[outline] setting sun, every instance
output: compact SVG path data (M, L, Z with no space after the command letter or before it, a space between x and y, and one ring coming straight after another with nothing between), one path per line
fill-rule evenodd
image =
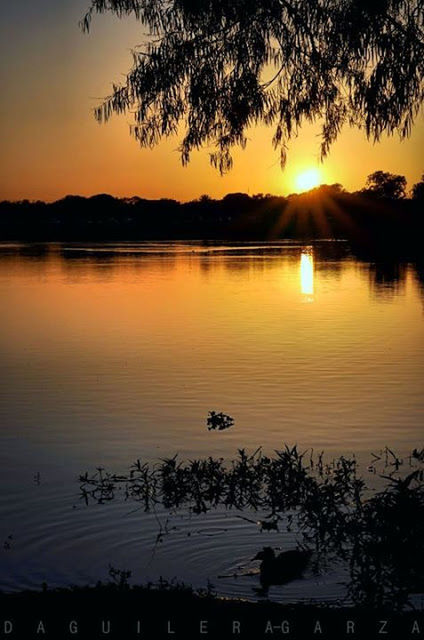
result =
M322 180L321 171L315 168L311 168L301 172L296 176L295 181L297 190L302 192L307 191L316 187L320 185Z

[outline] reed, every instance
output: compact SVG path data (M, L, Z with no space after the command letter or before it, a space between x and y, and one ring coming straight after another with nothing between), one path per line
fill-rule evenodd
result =
M244 449L239 449L235 458L229 462L213 457L184 461L175 456L152 463L137 460L126 474L110 473L100 466L93 474L80 475L81 498L88 504L92 502L104 503L114 500L118 495L137 503L147 512L159 505L169 510L186 509L195 514L200 514L219 507L245 512L263 512L267 514L262 521L241 517L265 530L279 530L278 523L284 522L288 530L295 528L303 545L313 549L317 567L341 561L348 564L350 571L349 596L355 603L368 606L389 605L397 609L405 607L410 601L410 593L424 591L424 450L415 449L404 461L387 447L374 456L368 472L379 476L384 488L373 492L358 472L356 457L340 457L326 462L323 452L303 451L287 445L272 456L264 455L261 448L250 454Z

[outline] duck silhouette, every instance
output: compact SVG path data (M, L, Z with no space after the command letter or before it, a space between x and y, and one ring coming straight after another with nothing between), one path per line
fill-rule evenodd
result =
M307 549L294 549L283 552L276 556L274 550L270 547L265 547L251 560L261 560L260 569L260 577L261 589L256 591L262 595L267 595L270 585L282 585L301 577L309 562L312 555L312 551Z

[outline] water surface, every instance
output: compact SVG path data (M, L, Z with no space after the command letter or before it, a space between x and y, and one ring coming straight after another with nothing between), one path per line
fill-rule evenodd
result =
M265 544L286 547L296 544L295 533L262 533L232 512L217 512L198 517L183 513L171 516L169 534L155 546L159 523L166 525L167 513L144 514L125 502L87 507L79 501L77 475L100 464L116 471L126 470L136 458L154 460L179 453L184 458L212 455L230 458L239 447L272 451L286 442L336 455L354 453L366 463L371 453L388 444L402 456L422 442L424 350L423 283L416 265L359 261L344 242L323 242L312 245L288 242L227 245L192 243L144 243L24 245L17 243L0 244L0 294L3 312L0 321L1 525L1 559L0 588L11 589L93 581L106 576L108 564L132 569L137 580L177 577L202 587L210 578L220 593L250 597L256 578L218 579L238 570ZM321 578L310 576L274 591L279 599L309 598L319 594L330 599L341 595L342 570ZM207 432L206 415L212 409L234 416L236 426L225 432Z

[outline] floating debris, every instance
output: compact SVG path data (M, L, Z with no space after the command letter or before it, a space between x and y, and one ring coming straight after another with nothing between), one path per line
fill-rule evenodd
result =
M234 419L230 416L221 412L217 413L214 411L210 411L207 420L207 424L208 430L219 430L219 431L227 429L234 425Z
M4 540L3 547L6 552L7 551L11 550L12 548L13 535L9 535L5 541Z

